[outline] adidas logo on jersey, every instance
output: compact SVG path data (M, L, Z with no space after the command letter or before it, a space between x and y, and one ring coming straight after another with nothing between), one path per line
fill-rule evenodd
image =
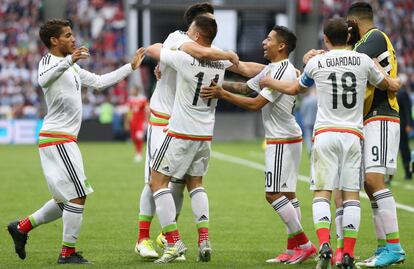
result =
M161 169L167 172L169 172L170 171L168 166L166 166Z
M355 227L351 224L350 224L346 226L345 225L344 229L355 230Z
M197 220L200 221L208 221L208 218L204 215L203 215Z
M390 164L394 163L394 159L391 159L389 162Z
M285 182L282 186L282 188L288 188L287 184Z
M321 218L317 221L323 221L330 222L329 218L326 216L325 216Z

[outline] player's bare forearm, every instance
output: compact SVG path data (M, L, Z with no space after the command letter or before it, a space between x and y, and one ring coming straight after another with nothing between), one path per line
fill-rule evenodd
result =
M238 94L247 95L253 92L247 85L246 83L240 82L228 82L224 81L222 85L223 89L229 92Z
M158 61L160 60L160 56L162 45L162 43L155 43L148 47L147 47L146 51L146 55Z
M224 51L220 50L210 47L201 46L195 42L187 42L183 44L182 44L180 48L183 51L189 54L194 57L199 59L215 61L218 60L228 60L237 65L238 63L238 58L237 54L232 51Z
M242 75L242 76L250 78L255 76L262 71L265 66L265 65L253 62L246 62L240 61L238 66L234 65L227 69L228 70L235 73Z
M307 89L306 88L301 87L298 81L297 80L293 81L283 81L274 79L269 76L266 76L261 79L260 83L260 87L263 88L269 88L273 90L276 90L284 94L293 95L295 95Z

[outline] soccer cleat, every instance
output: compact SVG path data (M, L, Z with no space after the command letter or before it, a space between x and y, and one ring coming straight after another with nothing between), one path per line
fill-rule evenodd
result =
M374 268L381 267L386 267L395 264L402 263L405 261L406 257L404 250L396 251L395 251L387 249L384 251L378 256L374 259L368 263L365 264L366 267Z
M286 252L284 252L280 254L274 258L266 260L266 263L284 263L288 261L291 257L291 255Z
M186 258L184 254L181 254L180 256L175 259L175 261L186 261Z
M362 261L356 263L357 266L367 266L367 264L371 264L374 259L380 255L381 255L382 252L387 251L387 248L384 246L380 246L382 247L377 247L377 248L374 254L370 257Z
M157 237L156 240L156 244L157 244L159 248L164 249L165 249L168 244L166 239L164 235L162 234L164 233L160 233Z
M204 240L200 243L199 247L199 250L198 257L197 261L205 262L209 262L211 260L211 256L212 250L211 245L209 240Z
M9 223L7 227L9 233L14 241L15 251L18 255L20 259L25 259L26 257L25 245L26 245L28 237L28 235L20 232L18 229L18 222L16 219L16 221Z
M158 259L153 262L159 264L167 263L171 262L175 260L180 256L185 253L187 249L183 242L180 240L173 245L168 245L164 250L164 252L162 256Z
M342 261L343 257L343 249L339 248L336 251L334 261L336 267L341 268Z
M76 252L66 257L59 255L59 257L57 261L58 264L86 264L84 265L93 264L81 256L81 252Z
M295 249L293 255L290 257L291 258L284 263L288 264L297 264L307 260L308 259L315 256L317 252L316 248L312 243L311 246L309 248L305 249L297 248Z
M341 263L341 267L339 268L346 269L352 269L356 268L354 266L354 258L352 257L347 253L346 252L343 256L342 262Z
M150 239L146 240L141 240L141 242L137 243L139 242L136 243L134 251L143 258L158 258L159 256L157 252L155 251L154 246L152 240L148 240Z
M324 243L321 247L319 253L318 261L316 267L316 269L331 269L331 265L332 251L330 247L329 243Z

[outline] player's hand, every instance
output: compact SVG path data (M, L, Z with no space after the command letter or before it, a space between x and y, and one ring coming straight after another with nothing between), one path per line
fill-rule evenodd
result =
M268 85L272 84L270 82L274 79L270 76L265 76L260 80L259 85L261 89L268 87L271 87Z
M318 50L312 49L308 51L303 57L303 63L306 64L307 64L310 59L317 55L325 53L325 51L323 50Z
M135 54L132 59L130 63L131 63L132 69L135 70L139 67L143 60L145 56L145 48L142 47L137 50L136 50Z
M221 92L225 90L222 87L218 86L214 80L212 80L210 86L205 86L201 87L200 95L202 99L208 99L221 98Z
M84 47L80 47L75 49L71 56L72 58L72 63L76 63L78 60L82 59L86 59L90 56L88 48Z
M239 57L234 51L230 50L228 51L227 52L229 56L228 60L232 63L234 64L232 65L238 66L239 64Z
M157 80L160 80L161 78L161 73L159 64L158 63L154 69L154 74Z

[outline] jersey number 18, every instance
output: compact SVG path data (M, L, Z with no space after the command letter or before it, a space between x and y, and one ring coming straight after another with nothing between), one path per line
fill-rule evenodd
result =
M341 84L343 89L342 98L342 103L345 108L349 109L353 108L356 104L356 77L354 73L350 72L344 72L341 78ZM332 98L333 109L337 109L338 107L338 87L337 82L336 73L332 72L329 76L328 79L332 81L332 85L333 93ZM351 85L348 85L348 78L351 78ZM349 93L351 93L351 99L349 103L348 99Z

